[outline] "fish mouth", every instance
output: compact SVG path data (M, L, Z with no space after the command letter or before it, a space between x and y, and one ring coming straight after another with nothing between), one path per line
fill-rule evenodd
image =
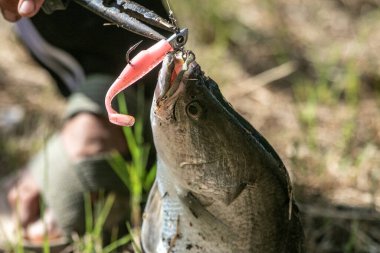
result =
M195 55L190 51L185 51L183 52L179 51L170 53L164 58L163 62L162 67L159 74L158 83L156 87L155 94L157 104L161 102L168 101L168 102L176 98L179 92L183 87L191 72L195 63Z

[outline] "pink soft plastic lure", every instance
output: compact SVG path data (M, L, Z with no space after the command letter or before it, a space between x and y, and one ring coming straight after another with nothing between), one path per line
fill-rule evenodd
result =
M134 117L130 115L124 115L117 112L112 108L111 102L116 95L140 79L149 72L160 63L168 52L173 51L172 47L166 40L162 40L157 43L148 49L142 51L136 55L124 69L117 79L114 82L109 89L106 95L105 102L106 108L110 122L118 125L125 126L132 126L135 121Z
M115 111L112 107L111 103L114 97L119 93L140 79L148 73L155 67L162 62L167 53L179 49L186 43L187 37L187 29L183 29L177 34L175 34L166 40L161 40L148 49L140 52L136 55L124 69L117 79L116 79L107 92L105 99L105 104L109 119L112 123L123 126L132 126L135 121L134 116L121 114Z

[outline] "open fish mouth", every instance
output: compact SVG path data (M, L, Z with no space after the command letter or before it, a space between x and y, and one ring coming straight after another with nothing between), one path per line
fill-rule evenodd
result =
M178 92L183 85L190 74L192 68L190 65L195 61L195 55L190 51L177 51L179 52L170 53L164 58L161 70L159 75L158 82L155 92L156 102L158 103L162 101L171 100L175 97Z

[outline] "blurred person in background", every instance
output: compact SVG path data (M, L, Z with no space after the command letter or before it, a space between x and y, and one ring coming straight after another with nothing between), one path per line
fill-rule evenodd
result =
M53 135L40 153L33 157L15 184L9 189L8 200L14 210L18 209L18 218L25 230L26 237L31 239L39 237L44 234L44 226L40 216L40 199L44 200L48 208L44 215L48 217L47 232L51 238L75 232L84 233L84 192L95 192L100 189L117 192L127 206L127 192L126 188L110 167L107 161L111 151L116 150L128 157L128 152L124 136L120 127L111 124L107 119L104 104L105 93L126 64L125 54L132 45L144 38L114 26L104 26L105 20L74 3L70 3L65 11L57 11L49 16L40 10L44 0L0 0L0 6L3 17L10 22L16 22L15 28L20 39L37 62L47 69L54 79L61 94L67 98L67 107L62 126L57 133ZM154 1L138 1L161 16L168 16L160 0ZM131 113L136 109L136 91L132 89L125 93L128 108ZM145 96L151 99L156 75L153 73L144 80L148 86ZM121 209L120 222L128 215L126 209ZM146 136L150 140L149 126ZM146 42L142 48L149 46Z

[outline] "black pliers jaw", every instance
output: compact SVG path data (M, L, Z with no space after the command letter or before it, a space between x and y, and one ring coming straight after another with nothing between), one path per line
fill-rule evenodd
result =
M130 0L72 0L114 24L127 30L148 38L159 41L168 37L163 35L149 26L148 25L154 26L162 30L165 30L171 33L177 33L180 29L154 12ZM70 0L46 0L42 7L44 11L49 14L57 10L62 10L66 8Z

